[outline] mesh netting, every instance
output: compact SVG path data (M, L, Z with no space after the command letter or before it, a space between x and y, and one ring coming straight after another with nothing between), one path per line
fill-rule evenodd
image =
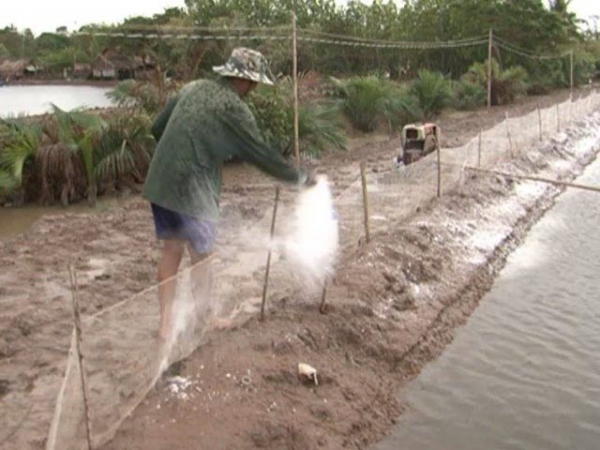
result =
M166 350L157 345L157 329L159 314L157 298L159 286L154 286L83 321L83 351L89 396L92 441L95 449L110 440L122 422L145 397L165 368L171 363L186 357L200 345L207 331L211 329L215 317L242 322L259 311L264 278L264 270L269 239L270 216L266 215L263 220L244 231L233 230L223 238L218 256L195 267L183 270L177 277L176 322L177 336ZM600 107L600 95L592 93L576 101L569 101L519 117L513 117L475 137L464 146L441 150L440 180L442 196L460 183L464 166L490 167L516 156L540 141L540 127L544 135L553 134ZM407 218L438 194L438 155L433 153L409 166L377 173L369 173L368 186L370 209L370 226L373 231L383 231L389 226L388 217ZM47 444L47 450L78 450L87 448L81 377L73 339L66 370ZM357 164L357 179L335 199L342 252L356 246L364 233L363 210L361 183ZM271 287L271 296L282 296L297 288L302 282L276 245L271 245L274 252ZM278 215L276 236L284 236L294 215L293 192L284 192ZM191 281L197 271L208 270L210 265L213 277L210 293L199 297L193 294Z

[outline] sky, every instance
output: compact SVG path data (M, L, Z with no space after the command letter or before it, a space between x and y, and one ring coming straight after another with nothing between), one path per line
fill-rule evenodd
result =
M12 24L21 30L29 28L37 35L45 31L54 31L61 26L65 26L71 31L75 30L84 25L92 23L118 23L128 17L140 15L147 16L163 12L166 7L184 7L184 0L101 0L97 1L75 0L2 0L2 4L11 2L9 7L1 7L0 20L0 29ZM592 15L600 15L600 0L572 0L570 9L580 17L585 19ZM337 0L341 3L345 0Z

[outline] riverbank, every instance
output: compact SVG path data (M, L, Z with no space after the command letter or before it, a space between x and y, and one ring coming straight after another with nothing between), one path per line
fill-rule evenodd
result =
M331 307L326 315L319 314L313 297L308 301L296 292L283 297L273 290L273 306L265 323L253 319L232 331L212 334L209 342L184 362L181 376L190 381L194 396L180 402L162 381L106 448L279 448L364 448L384 435L402 410L394 392L436 354L451 337L445 333L464 320L490 284L504 257L557 194L556 188L528 183L511 183L497 177L469 177L461 188L425 206L407 222L390 215L384 227L376 227L371 244L348 247L328 296ZM152 285L158 250L147 205L138 199L126 205L101 215L67 214L40 220L28 233L0 243L0 292L5 312L0 315L0 354L4 371L0 384L3 408L1 429L11 430L6 449L43 448L70 341L71 316L67 266L74 262L81 276L80 298L85 317L104 309ZM242 164L226 169L223 199L223 235L237 235L242 224L262 218L272 206L272 184ZM570 149L569 145L591 134L600 123L597 119L570 133L568 142L547 142L538 150L531 150L505 169L568 178L579 172L594 152ZM336 193L344 191L358 176L356 162L365 159L375 171L389 167L398 147L398 140L369 138L349 153L327 155L319 166L331 174ZM476 111L442 123L442 130L457 128L455 137L446 131L446 142L464 142L479 131L480 122L500 121L505 111L494 109L488 116ZM319 386L301 383L296 376L298 362L311 363L319 372ZM236 241L220 243L222 253L234 258L237 253ZM293 201L292 193L286 193L283 201ZM236 285L234 277L220 282ZM522 107L535 109L533 102Z
M464 322L493 283L494 277L529 229L552 204L560 189L536 182L511 182L496 176L471 176L460 189L430 204L408 222L390 224L389 231L376 233L373 240L345 259L327 296L331 306L326 315L319 314L316 304L308 304L295 297L283 300L271 311L265 324L252 320L234 331L212 334L210 344L199 349L185 361L180 376L188 382L182 392L170 388L174 381L164 380L124 424L114 440L105 449L154 449L184 447L223 449L366 448L388 432L403 409L395 394L452 340L452 329ZM579 128L531 150L512 163L502 165L502 170L540 175L568 181L595 157L600 138L600 118L598 114ZM319 373L319 385L303 382L297 376L297 364L302 362L312 364ZM249 373L251 390L241 379Z
M119 80L108 80L86 79L75 79L71 78L67 79L61 78L44 79L24 78L17 80L13 80L9 83L8 83L3 86L86 86L93 87L112 88L118 85Z

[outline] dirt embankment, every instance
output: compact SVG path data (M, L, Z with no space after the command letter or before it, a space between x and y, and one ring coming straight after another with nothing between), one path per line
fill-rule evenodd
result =
M209 448L213 449L362 448L382 437L402 411L394 392L449 340L448 331L466 318L492 281L506 254L559 191L549 186L526 183L515 184L496 177L472 177L459 190L431 204L406 223L389 222L389 230L375 235L373 242L345 255L328 296L330 307L327 315L320 315L315 304L307 304L292 297L280 299L263 324L253 320L234 330L217 334L185 362L182 372L186 387L171 389L161 382L106 448L115 449ZM0 356L1 360L0 393L2 405L0 442L10 449L43 448L68 349L71 326L67 266L74 262L82 275L81 296L84 315L101 310L152 284L158 254L147 204L137 199L127 206L99 215L86 214L58 216L41 220L30 232L0 244ZM262 218L272 202L272 185L244 165L227 169L223 202L224 216L233 222ZM398 139L365 142L347 154L327 155L319 166L333 178L336 191L341 191L357 177L356 162L367 158L374 168L387 166L398 149ZM536 153L543 158L525 158L515 163L523 170L567 177L579 172L591 155L556 151L564 144L549 142ZM464 143L481 129L504 118L504 111L495 110L474 124L471 112L441 119L447 143ZM298 362L309 363L318 369L319 386L303 383L296 376ZM536 102L518 106L523 113L536 107ZM572 132L572 141L581 136Z

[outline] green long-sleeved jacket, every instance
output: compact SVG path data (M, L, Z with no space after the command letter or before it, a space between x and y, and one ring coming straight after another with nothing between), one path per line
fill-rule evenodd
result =
M253 164L268 174L291 183L298 182L302 174L278 152L269 148L263 140L252 113L226 78L218 81L200 80L187 84L176 98L172 99L154 122L152 132L158 142L143 189L143 197L155 204L174 211L206 220L217 221L219 217L219 201L221 189L221 174L223 162L231 157L236 157Z

